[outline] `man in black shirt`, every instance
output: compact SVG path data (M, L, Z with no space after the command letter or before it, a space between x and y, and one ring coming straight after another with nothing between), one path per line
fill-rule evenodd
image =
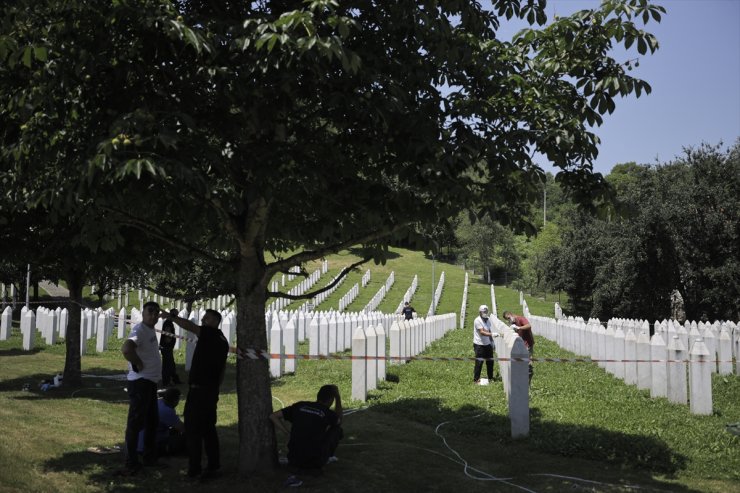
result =
M189 390L184 410L184 416L189 462L187 477L192 478L211 479L217 476L217 472L220 467L220 455L218 434L216 429L219 389L223 379L226 360L229 349L228 341L218 327L221 321L221 316L219 312L210 309L205 311L199 326L188 320L163 311L161 317L172 321L181 327L195 334L198 338L192 360L189 378ZM201 465L201 448L206 448L207 468L202 472Z
M316 402L301 401L271 414L270 419L279 428L289 434L288 453L288 463L292 466L305 469L321 469L326 463L336 461L334 455L339 442L344 435L341 427L342 411L341 399L338 389L335 385L324 385L318 392ZM286 425L285 420L293 423L289 431ZM334 410L329 409L334 403Z
M405 318L405 320L409 320L413 319L413 313L415 313L415 309L411 306L410 307L409 301L405 302L404 306L401 311Z
M160 339L159 346L162 359L162 386L166 387L173 383L179 385L181 382L176 372L176 367L174 357L174 347L176 343L174 323L170 320L165 320L162 327L162 335ZM175 316L178 314L176 309L171 309L169 313Z

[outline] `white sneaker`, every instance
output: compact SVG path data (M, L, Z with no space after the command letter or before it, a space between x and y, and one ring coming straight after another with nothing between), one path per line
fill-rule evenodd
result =
M332 456L327 459L327 464L338 462L339 459L335 456Z

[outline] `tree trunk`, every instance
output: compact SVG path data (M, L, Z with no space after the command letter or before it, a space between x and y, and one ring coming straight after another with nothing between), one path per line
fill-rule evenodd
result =
M65 338L66 352L63 385L69 387L81 387L82 383L81 378L81 364L80 343L81 335L80 331L81 323L81 313L83 282L83 276L78 272L70 270L66 280L70 294L69 302L67 303L68 315L68 324Z
M269 372L269 361L263 358L254 359L247 357L237 360L237 376L239 428L239 473L243 476L250 476L256 473L271 473L278 466L275 432L269 419L272 409L271 386ZM257 257L243 257L239 265L237 295L237 342L240 349L268 350L264 312L266 287L265 267Z

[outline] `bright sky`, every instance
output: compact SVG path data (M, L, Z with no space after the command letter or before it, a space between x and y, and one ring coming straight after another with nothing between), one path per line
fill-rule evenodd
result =
M595 163L595 170L607 175L615 164L633 161L642 164L664 163L682 155L684 147L696 147L702 143L732 145L740 136L740 0L652 0L667 10L660 23L649 22L644 29L657 37L661 48L654 54L640 57L640 66L632 70L631 75L646 80L654 89L650 95L616 100L616 111L611 115L606 115L604 124L594 130L601 139L600 153ZM548 0L547 8L548 18L555 12L562 17L578 10L599 7L599 0ZM633 45L628 58L639 56ZM502 38L508 36L502 23ZM556 171L548 166L542 165L546 171Z

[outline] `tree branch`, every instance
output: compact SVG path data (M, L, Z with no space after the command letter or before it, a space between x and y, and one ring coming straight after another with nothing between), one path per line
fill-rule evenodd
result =
M266 275L269 279L276 273L286 269L290 266L317 259L331 253L336 253L351 246L364 243L388 236L408 226L410 222L396 225L387 229L374 231L362 237L350 239L345 241L313 250L305 250L290 257L268 264L266 270Z
M224 265L231 265L232 260L217 257L210 253L195 246L175 241L164 234L158 233L161 226L141 219L131 215L124 211L107 206L101 206L101 208L122 216L126 218L122 224L138 229L147 235L157 239L173 247L187 252L192 253L211 261Z
M282 298L294 300L309 299L334 287L352 270L361 265L371 260L371 257L367 257L344 268L332 282L323 288L311 292L298 295L291 295L287 293L266 291L267 296L270 297Z

